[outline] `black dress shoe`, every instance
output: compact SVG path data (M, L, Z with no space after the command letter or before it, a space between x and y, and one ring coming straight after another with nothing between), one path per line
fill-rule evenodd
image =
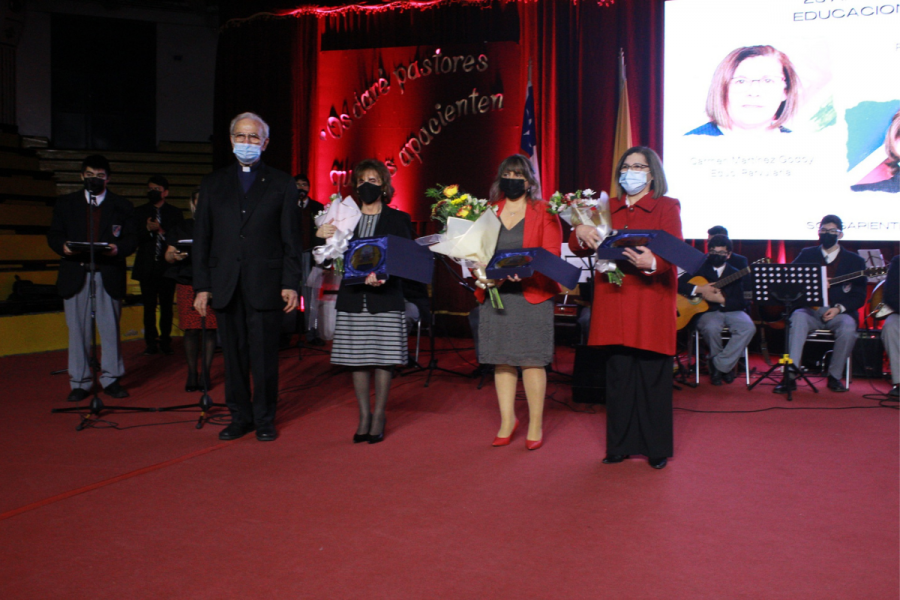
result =
M735 379L735 370L731 370L727 372L721 372L722 379L724 383L729 384L733 383Z
M193 392L201 390L198 383L196 374L189 374L187 381L185 385L185 392Z
M104 388L103 391L104 393L114 398L120 399L129 397L130 395L117 381Z
M368 433L362 434L357 434L359 433L353 435L353 443L355 444L359 443L368 442L370 438L369 434Z
M888 397L892 399L896 399L900 398L900 386L897 385L896 384L888 394Z
M155 355L159 354L159 350L157 346L150 346L148 345L145 349L142 354L146 356Z
M625 459L629 458L629 455L607 454L605 458L601 461L605 464L611 464L620 463L624 461Z
M829 375L828 377L827 384L828 389L835 392L847 392L848 388L842 385L841 381L833 376Z
M170 343L160 343L160 351L165 355L173 355L174 353Z
M650 457L648 461L650 466L655 469L663 469L667 464L667 457Z
M718 371L715 367L710 364L709 368L710 376L710 383L715 386L722 386L722 372Z
M254 425L250 423L233 422L219 433L219 439L227 441L234 440L239 438L254 430Z
M277 437L277 433L275 428L273 424L266 424L268 425L263 425L257 428L256 435L257 440L263 442L270 441L274 441Z
M797 387L796 382L789 378L784 378L781 383L776 386L773 391L778 394L786 394L790 391L796 391Z
M90 395L89 390L78 388L76 388L71 390L66 399L67 402L79 402L84 400Z

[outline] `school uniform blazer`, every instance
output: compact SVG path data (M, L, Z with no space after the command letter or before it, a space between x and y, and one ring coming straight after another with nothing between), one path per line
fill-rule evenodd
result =
M134 209L135 230L138 242L137 251L132 269L132 279L139 281L153 272L156 259L156 234L147 230L147 219L156 217L156 207L148 202ZM183 210L165 202L160 208L162 219L162 229L167 233L176 229L184 220ZM165 251L165 240L163 246L163 254ZM160 260L164 260L161 256Z
M336 303L336 310L351 313L360 313L363 309L363 298L365 298L367 311L373 314L392 311L405 311L402 279L392 276L383 284L377 287L364 284L345 285L342 279ZM380 216L376 224L373 238L389 235L412 239L411 219L407 213L384 205ZM353 239L357 239L359 229L358 225Z
M559 218L547 212L547 203L543 201L527 202L524 219L523 248L541 247L556 256L561 256L562 232ZM537 304L545 301L560 293L559 284L543 274L536 272L532 276L522 280L523 295L530 304ZM485 290L476 289L475 294L477 300L482 304L486 296ZM497 202L498 214L502 214L506 203L505 199Z
M829 307L840 303L844 308L846 313L858 322L858 311L865 303L867 292L867 277L860 277L828 288ZM842 246L837 258L838 263L835 269L835 277L837 277L866 269L865 259ZM825 265L824 257L821 251L821 246L803 248L791 264L802 264Z
M59 197L55 202L51 227L47 234L48 246L61 256L57 285L58 293L64 298L70 298L80 291L86 281L85 274L89 267L89 254L84 252L65 255L63 247L67 241L84 242L90 240L87 222L89 207L82 190ZM95 265L102 278L104 290L114 299L124 299L127 287L127 276L126 257L135 251L136 243L133 216L134 208L130 201L107 190L105 198L96 210L100 210L100 223L97 238L99 242L114 243L117 247L117 256L110 256L100 253L95 253Z
M278 310L284 307L281 290L298 290L301 276L300 257L300 237L295 216L296 206L296 185L289 175L263 164L259 167L255 181L245 195L238 174L239 163L235 163L205 176L202 182L195 218L192 258L194 287L196 292L211 292L213 309L223 309L229 304L239 284L244 298L255 310Z

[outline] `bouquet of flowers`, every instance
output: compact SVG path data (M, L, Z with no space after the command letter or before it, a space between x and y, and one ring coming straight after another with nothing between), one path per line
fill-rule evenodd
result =
M337 229L334 235L327 238L325 246L319 246L313 249L313 256L316 263L320 265L327 260L332 259L335 271L343 274L343 258L361 215L359 208L351 196L343 198L338 194L332 194L328 205L313 218L317 228L327 223L333 224Z
M436 201L432 206L432 218L440 222L443 226L441 233L417 239L420 244L428 246L434 252L448 256L462 262L468 261L468 265L476 279L476 287L487 290L494 308L503 308L495 281L488 279L481 264L487 264L493 256L499 234L501 224L494 207L490 206L487 200L475 198L461 191L457 185L439 186L426 190L426 196Z
M557 191L552 195L548 202L548 211L552 214L556 214L574 228L579 225L587 225L595 227L600 235L601 242L612 232L608 195L602 191L599 198L594 198L595 192L589 188L571 193L563 194ZM615 261L605 260L597 260L595 264L595 270L600 273L606 273L609 281L621 287L624 274L617 266Z

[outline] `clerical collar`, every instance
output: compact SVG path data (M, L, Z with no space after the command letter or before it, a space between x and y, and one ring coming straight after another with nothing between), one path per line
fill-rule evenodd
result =
M238 163L241 171L245 173L254 172L258 170L262 162L258 160L257 162L252 165L248 166Z

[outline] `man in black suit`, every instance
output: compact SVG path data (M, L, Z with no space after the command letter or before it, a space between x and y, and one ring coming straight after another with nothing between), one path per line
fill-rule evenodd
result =
M297 190L297 216L302 237L302 274L304 282L307 281L312 268L314 268L314 261L312 257L312 249L316 246L322 245L325 241L315 235L317 228L314 220L316 215L324 209L323 204L309 197L310 183L308 176L303 173L293 176ZM304 300L304 315L305 335L307 343L318 345L324 345L324 341L319 338L316 326L318 315L318 306L317 291L304 285L302 289Z
M146 345L144 355L155 355L161 350L164 354L171 355L171 333L173 317L173 304L176 280L163 276L169 266L164 257L166 248L165 233L173 230L184 221L182 210L167 203L166 199L169 194L169 184L166 178L160 175L154 175L148 179L147 203L136 208L134 212L138 246L131 277L140 283L143 307L144 336ZM160 308L159 331L157 336L156 317L157 303Z
M204 177L195 217L193 253L195 308L203 316L210 302L216 312L224 350L226 403L231 413L232 423L218 435L223 441L236 439L255 429L258 441L273 441L277 436L274 424L278 390L278 344L283 312L297 309L300 278L300 237L295 216L297 195L292 177L263 164L259 158L269 143L269 127L258 115L244 112L233 119L230 126L230 139L237 162ZM250 380L251 369L253 381L252 403Z
M861 276L844 283L828 288L828 298L830 306L816 307L802 307L792 312L789 345L790 358L795 365L800 365L804 345L809 332L819 329L826 329L834 332L835 342L830 362L827 387L836 392L848 391L840 381L847 361L857 340L858 312L865 302L867 291L867 277ZM803 249L791 264L825 265L829 279L866 269L865 260L857 254L841 247L838 241L843 238L842 221L835 215L826 215L822 220L818 230L820 245ZM796 382L790 377L785 377L781 383L773 390L777 393L785 393L796 388Z
M757 330L753 322L744 310L745 304L742 277L720 289L712 285L721 279L737 273L736 269L727 262L733 246L731 240L723 235L713 235L709 243L707 260L695 275L685 273L679 279L678 292L686 297L701 296L708 304L710 308L696 319L696 326L710 349L709 362L710 381L715 386L721 385L723 381L730 384L734 379L734 368ZM701 276L710 283L702 286L694 286L688 282L695 276ZM730 332L730 339L725 346L722 342L722 329L727 326Z
M95 289L96 327L103 350L99 376L99 382L105 393L115 398L123 398L129 395L117 380L125 374L119 336L119 320L121 312L121 301L126 292L126 257L136 249L132 204L126 199L106 189L110 174L110 163L101 155L91 155L83 160L81 174L85 189L58 198L54 207L52 223L47 235L49 246L62 257L57 283L58 292L64 299L64 307L69 334L68 368L71 390L66 400L76 402L88 397L93 386L93 379L90 367L91 329L91 287ZM95 247L94 286L90 285L90 253L70 246L71 242L90 242L109 244L104 250Z

